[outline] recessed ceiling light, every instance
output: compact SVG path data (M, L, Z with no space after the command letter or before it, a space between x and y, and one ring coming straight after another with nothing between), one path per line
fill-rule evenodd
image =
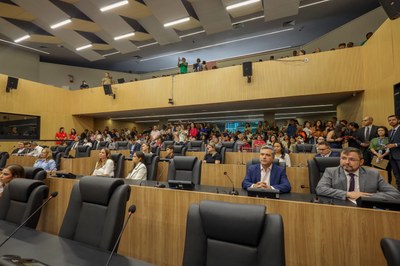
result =
M49 55L51 53L48 53L48 52L37 49L30 47L26 46L16 43L12 42L2 39L0 39L0 42L2 42L16 46L28 49L39 52L45 54Z
M135 35L134 31L133 33L132 31L131 33L129 33L115 37L114 36L114 40L118 40L130 37Z
M67 19L67 20L62 21L50 26L52 28L50 29L55 29L70 23L73 21L71 19Z
M87 44L89 45L86 45L76 48L76 52L77 51L83 50L89 48L93 46L92 44Z
M180 19L170 22L164 24L164 27L169 27L174 25L183 23L188 21L191 19L188 17Z
M125 0L124 1L120 1L103 7L101 8L100 9L101 12L109 11L109 10L125 5L129 3L129 1Z
M255 3L260 2L260 0L250 0L246 1L230 5L229 4L226 8L226 10L229 10L237 8L248 5Z
M320 4L331 1L329 0L321 0L323 1L318 1L313 3L307 4L300 6L299 5L299 9L315 5Z
M27 35L23 36L13 41L16 43L18 43L31 37L29 36L31 35Z

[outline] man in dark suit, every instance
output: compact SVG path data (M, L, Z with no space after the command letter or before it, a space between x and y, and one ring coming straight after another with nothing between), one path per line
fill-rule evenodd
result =
M363 127L358 130L356 135L361 147L360 149L363 154L364 161L364 165L366 165L371 166L371 162L372 158L369 149L370 142L372 139L377 137L377 131L378 127L374 125L373 124L373 118L368 116L362 120Z
M142 150L141 149L141 145L136 139L136 137L130 140L130 148L129 146L130 152L130 157L132 157L134 153L134 152Z
M242 183L242 188L246 189L250 187L270 189L276 189L283 193L290 192L291 188L290 184L286 175L285 169L282 168L274 164L273 163L275 153L272 147L268 146L263 146L260 150L260 164L255 164L250 166Z
M386 147L390 149L389 157L391 166L392 166L393 172L395 176L398 189L400 188L400 129L400 121L398 116L394 115L390 115L388 118L388 122L389 124L392 128L389 132L389 143Z
M341 153L340 160L340 166L326 168L324 173L316 188L316 191L318 195L330 197L344 200L348 199L355 200L360 197L369 196L382 199L400 199L400 192L395 188L384 180L377 170L362 167L363 163L362 153L359 149L351 147L343 149Z
M317 152L318 152L316 156L314 157L340 157L340 153L338 152L332 151L329 144L327 142L323 141L324 142L317 143Z

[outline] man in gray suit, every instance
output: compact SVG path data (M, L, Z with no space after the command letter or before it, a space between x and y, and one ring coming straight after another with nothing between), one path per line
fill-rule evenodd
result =
M400 192L392 186L386 182L380 174L376 170L367 168L361 167L364 162L361 151L356 148L350 147L345 149L341 152L340 161L340 166L327 168L324 173L316 188L317 195L324 196L345 200L347 199L354 200L360 197L369 196L382 199L400 199Z

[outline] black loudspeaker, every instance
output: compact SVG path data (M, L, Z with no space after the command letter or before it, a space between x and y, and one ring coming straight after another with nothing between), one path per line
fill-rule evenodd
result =
M19 79L17 78L12 77L8 77L6 88L6 92L10 92L11 89L17 89Z
M400 17L400 0L379 0L379 1L381 5L384 9L388 16L391 20L398 19L396 18Z
M125 79L124 78L120 78L118 79L117 80L119 84L125 83Z
M243 76L245 77L249 77L252 76L252 62L244 62L242 65L243 72Z
M104 85L103 86L103 87L105 95L113 95L113 92L111 86L112 85L106 84Z
M400 116L400 83L394 85L394 99L395 115L396 115Z

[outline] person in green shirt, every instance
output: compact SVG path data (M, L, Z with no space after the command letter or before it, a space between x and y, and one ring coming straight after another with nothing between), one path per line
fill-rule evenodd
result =
M178 64L177 64L180 69L180 74L184 74L188 72L188 63L187 63L185 58L183 56L182 59L179 57L178 58Z
M377 157L377 160L388 159L389 159L389 150L386 146L389 142L388 134L388 130L387 128L383 126L379 126L377 130L377 133L378 137L374 138L371 140L369 148L372 155ZM388 180L390 184L391 182L392 177L391 174L391 168L389 163L386 169L388 172Z

